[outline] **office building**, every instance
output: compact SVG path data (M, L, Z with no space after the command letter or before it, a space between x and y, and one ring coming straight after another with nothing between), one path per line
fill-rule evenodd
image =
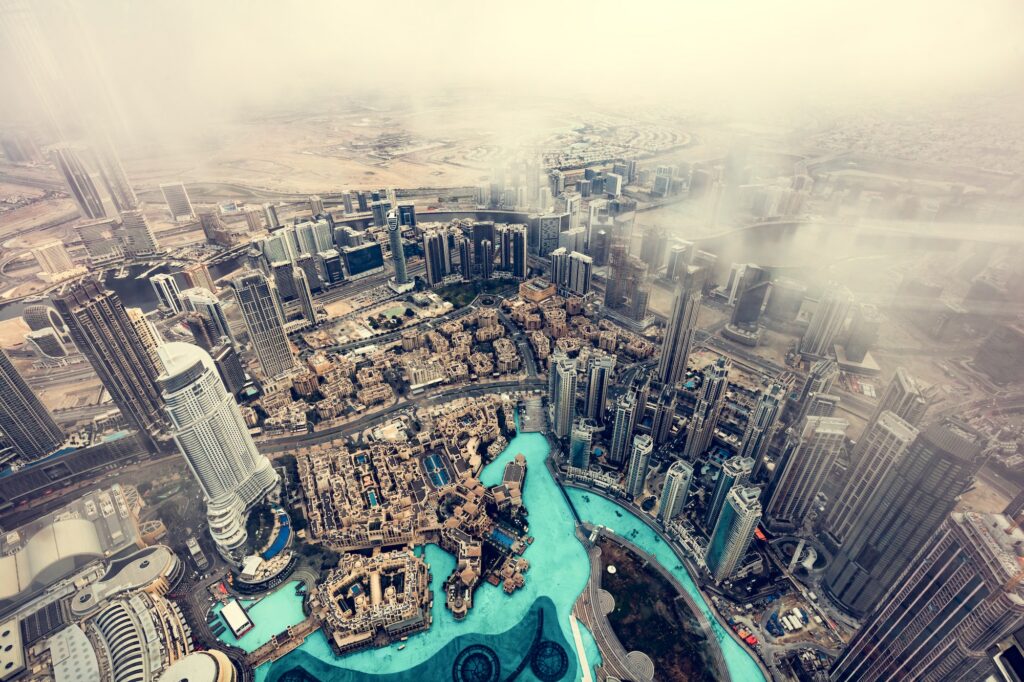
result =
M609 388L615 365L615 356L602 353L595 353L590 356L587 373L587 390L584 413L587 418L603 425L605 416Z
M432 287L439 286L452 271L449 237L447 230L440 229L436 230L426 230L423 234L423 249L426 272L425 278L428 285Z
M264 228L264 223L263 214L261 209L251 208L248 207L244 209L244 213L247 229L251 232L261 232Z
M877 601L870 616L833 667L829 680L833 682L879 682L891 680L913 680L917 682L944 682L952 680L1015 680L1016 674L1006 677L995 668L989 654L996 644L1024 626L1024 593L1020 555L1024 534L1014 521L1004 516L969 512L955 513L944 519L891 589Z
M52 296L54 305L64 321L76 346L90 362L105 388L129 424L147 434L159 431L163 424L162 409L156 385L158 370L117 294L105 289L96 279L86 279L68 285Z
M685 381L689 356L692 346L698 318L702 295L701 270L688 265L681 275L681 281L676 293L661 349L658 366L658 376L661 382L667 385L679 385Z
M58 275L73 269L74 265L61 240L51 240L34 247L31 252L43 273L51 275Z
M823 295L800 342L800 353L820 357L830 354L838 336L842 330L853 304L853 295L846 287L832 283L828 286Z
M181 313L183 309L181 298L181 294L173 275L167 274L157 274L150 277L150 283L157 297L158 305L164 308L174 314Z
M325 215L326 213L323 200L319 195L309 195L308 202L311 214L314 217Z
M219 342L219 338L216 334L215 330L207 320L197 313L189 312L184 315L184 323L189 330L195 343L205 350L210 351Z
M918 430L892 412L886 411L877 418L864 433L856 448L859 454L855 459L842 492L831 505L825 525L832 541L837 545L843 544L856 519L867 513L882 482L905 453L918 434Z
M196 313L203 317L214 330L217 338L226 337L234 341L234 336L231 331L221 303L217 296L207 289L200 287L194 287L181 291L180 298L184 310Z
M417 226L417 218L414 204L398 204L398 212L401 225L416 228Z
M159 249L158 243L145 215L140 209L121 212L121 222L120 237L125 255L132 257L146 256L155 254Z
M651 226L646 229L641 236L640 259L647 263L650 271L656 272L665 261L666 252L668 249L668 239L665 229L655 226Z
M383 252L379 243L372 242L356 246L347 246L342 248L342 258L346 270L351 278L359 278L382 272L384 268Z
M594 434L599 428L593 420L580 417L575 420L570 436L569 459L569 464L574 467L585 469L589 467Z
M481 252L484 258L479 262L480 276L483 280L488 280L493 276L493 271L494 259L493 261L494 250L492 242L488 240L484 240L481 244Z
M838 365L834 359L824 358L813 363L797 400L797 416L792 423L797 423L808 415L814 403L815 397L821 395L831 395L831 390L840 373Z
M625 492L633 499L638 498L643 492L653 448L653 440L648 434L637 434L633 439L632 447L627 469L625 481Z
M748 412L748 420L745 428L739 453L742 457L750 457L754 462L753 480L757 480L764 465L768 449L777 431L782 410L783 402L786 398L786 388L781 384L771 380L762 390L752 410Z
M182 183L166 183L159 186L173 220L177 221L190 220L194 219L196 215L186 189Z
M558 248L559 236L562 231L569 228L569 214L560 213L558 214L543 215L536 218L537 224L538 246L537 255L541 258L545 258L554 250Z
M678 281L686 272L687 267L690 265L695 247L693 243L688 241L675 242L669 249L666 267L665 278L670 281Z
M680 514L686 504L694 473L693 466L684 460L676 460L669 468L667 472L664 486L660 500L657 515L662 524L666 526Z
M473 279L473 270L472 241L467 237L458 238L459 258L459 268L463 279L468 281Z
M53 160L78 208L82 218L96 220L106 217L107 213L96 187L90 175L77 152L67 146L53 150Z
M739 456L733 456L722 463L711 495L706 506L703 519L705 528L710 532L715 526L721 513L727 495L734 487L746 485L750 479L754 464L752 459Z
M629 449L638 415L638 411L642 411L636 392L628 391L619 397L615 406L612 435L609 451L609 462L614 465L620 465L625 462Z
M161 362L158 355L158 349L163 343L163 338L153 323L140 308L126 308L125 312L130 322L138 335L140 341L147 354L159 373L161 369Z
M551 430L558 438L568 437L576 415L575 407L577 378L576 373L577 365L576 360L568 358L564 353L557 351L550 356L548 378L549 419Z
M119 158L112 144L108 141L96 147L94 157L102 180L107 189L114 208L118 211L130 210L138 207L138 199L129 181Z
M881 323L881 316L876 306L868 304L859 304L856 308L851 320L846 340L843 347L844 354L847 361L858 363L863 363L870 349L876 344Z
M247 511L278 488L278 477L268 459L258 452L236 402L225 388L210 355L193 344L173 342L164 345L160 351L165 371L160 377L161 394L175 441L200 485L205 499L211 535L221 554L237 565L246 553L247 536L246 525Z
M209 351L219 374L228 392L236 396L246 384L246 376L239 355L231 343L226 342L215 346Z
M709 571L716 582L721 582L728 579L734 573L740 562L746 554L762 513L759 487L733 487L728 494L716 524L711 533L709 542L705 555L705 561Z
M231 284L235 291L244 319L250 342L256 353L266 378L274 378L292 369L295 363L290 344L284 331L284 322L281 305L276 292L264 275L252 270L232 280Z
M41 359L48 359L59 360L67 357L71 352L64 338L58 332L48 327L42 330L32 331L25 334L25 338Z
M549 254L550 274L550 280L560 291L564 291L566 283L568 279L568 260L569 254L566 249L561 247L556 249Z
M385 201L375 200L370 205L374 227L382 227L387 225L387 217L390 211L390 205Z
M10 444L18 454L22 462L29 462L45 456L57 450L63 442L63 433L32 390L17 371L4 351L0 350L0 428L4 440Z
M958 497L969 487L982 461L981 455L985 445L982 436L956 420L947 420L925 427L881 482L866 510L854 520L842 546L825 572L823 584L827 592L849 612L859 616L870 611L910 564L917 552L930 541L939 526L955 505Z
M705 369L703 381L699 390L693 414L687 428L687 437L684 450L684 458L690 461L694 461L705 453L712 443L714 432L725 401L728 384L728 375L731 362L721 355L714 363Z
M849 425L845 419L826 417L807 417L794 434L794 438L787 445L785 456L780 466L781 470L773 479L772 489L765 513L769 525L774 528L801 529L816 509L816 501L823 488L825 482L841 453L845 443L846 431Z
M391 212L386 216L390 249L395 270L395 274L394 281L396 285L403 286L409 284L409 279L406 266L406 259L401 234L401 227L398 220L398 216L393 212Z
M289 260L281 260L283 261L272 262L270 268L277 294L281 302L288 302L296 299L297 295L295 283L294 272L296 268L293 261Z
M593 268L593 262L592 258L579 252L574 251L568 255L568 269L566 275L565 289L568 293L582 296L586 296L590 291Z
M671 431L674 422L676 405L676 392L673 386L663 385L655 410L651 429L651 433L656 445L662 445L670 439Z
M190 287L198 287L203 288L211 292L216 293L217 289L216 285L205 263L200 262L196 262L188 265L182 269L182 273L188 282Z
M323 291L323 282L321 276L321 271L318 257L312 254L304 254L296 258L294 263L296 268L304 272L307 284L311 292L319 292Z
M892 379L882 394L868 424L869 428L884 411L890 411L912 426L919 426L934 399L934 391L921 386L913 376L903 367L897 367Z

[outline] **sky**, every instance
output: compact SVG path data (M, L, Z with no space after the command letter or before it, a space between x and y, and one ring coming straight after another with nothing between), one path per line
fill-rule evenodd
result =
M384 3L275 0L0 0L8 18L14 6L29 4L62 69L74 75L83 63L68 46L84 36L129 116L152 123L212 120L254 110L285 107L312 97L378 90L415 97L455 88L479 88L522 95L555 95L693 106L722 104L740 112L809 106L821 103L932 99L967 92L1021 94L1024 82L1024 6L1020 0L855 0L752 0L612 2L476 2L395 0ZM18 60L9 58L16 42L8 39L1 45L0 88L24 93ZM0 118L24 117L32 97L15 97L0 105Z

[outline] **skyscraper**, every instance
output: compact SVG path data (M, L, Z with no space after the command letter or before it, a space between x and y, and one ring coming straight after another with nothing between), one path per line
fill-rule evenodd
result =
M309 195L308 202L311 214L314 217L322 215L325 215L325 211L323 199L318 195Z
M568 264L569 252L564 248L561 247L554 250L549 254L550 274L550 281L557 287L559 291L565 291L566 285L568 278L569 262Z
M257 271L250 271L234 279L231 284L235 290L248 332L249 338L267 378L274 378L294 368L294 359L288 339L284 331L284 322L277 294L264 275Z
M752 474L752 479L757 479L764 464L764 457L777 430L783 402L786 396L786 391L782 384L771 380L763 389L752 411L748 412L748 418L739 452L740 456L749 457L754 461L754 470Z
M94 183L77 152L68 147L62 147L54 150L53 159L57 168L61 173L71 195L75 201L83 218L95 220L106 217L106 210Z
M589 362L588 371L587 390L584 413L587 418L603 423L605 417L609 385L615 365L615 356L603 353L597 354L591 354Z
M216 293L217 289L216 285L205 263L199 262L195 262L184 267L182 270L191 288L201 287L212 293Z
M597 424L591 420L579 416L574 422L570 438L569 461L571 466L584 469L589 466L593 439L593 434L597 428Z
M317 325L317 317L312 295L307 277L305 271L301 268L296 267L293 271L294 285L296 296L301 306L303 317L313 325Z
M145 215L140 208L122 212L121 217L122 224L120 233L125 255L132 257L150 255L158 251L158 243Z
M669 440L675 416L676 404L676 392L672 386L664 385L658 398L651 429L652 436L656 445L661 445Z
M528 258L528 238L527 227L524 225L512 225L507 229L511 234L511 247L512 251L511 262L511 271L514 278L521 280L525 280L529 271Z
M890 590L877 602L871 615L833 667L830 678L834 682L880 682L884 680L913 680L917 682L942 682L953 680L1018 679L1001 675L994 667L987 651L1024 625L1024 589L1021 585L1020 547L1024 546L1024 532L1005 516L973 513L950 514L930 538Z
M263 214L265 225L267 230L273 230L281 226L278 216L277 210L275 204L266 203L262 205Z
M576 360L570 358L560 351L556 351L549 358L548 394L550 423L552 432L559 438L563 438L569 435L576 415L575 408L577 379L576 374Z
M23 462L39 459L57 450L63 442L63 433L32 390L17 371L4 351L0 350L0 428Z
M904 454L918 434L918 430L893 413L886 410L866 430L856 448L860 453L848 475L846 484L842 492L832 504L827 518L826 527L833 541L838 545L843 544L856 519L864 515L872 503L881 483Z
M878 419L879 415L886 411L892 412L912 426L919 425L931 404L932 398L931 394L921 387L912 375L903 367L897 367L893 377L883 393L870 420L869 425Z
M195 212L184 184L180 183L166 183L159 185L171 216L175 221L186 220L190 220L195 218Z
M586 295L590 292L591 280L593 268L593 262L592 258L576 251L569 253L568 262L568 270L565 285L565 289L570 293L582 296Z
M615 407L612 435L609 452L609 463L616 465L621 465L627 457L637 417L638 405L638 397L634 391L627 391L618 398Z
M703 382L699 390L694 411L689 423L683 458L693 461L705 453L712 443L714 431L725 401L730 363L724 356L720 356L714 364L705 369Z
M858 615L868 612L908 566L915 555L932 536L956 503L957 497L967 489L980 465L984 442L981 436L954 419L927 426L920 432L906 452L883 479L864 513L855 518L845 541L826 570L823 586L846 610Z
M77 347L89 361L109 394L128 422L143 433L152 434L160 430L163 423L161 405L156 384L158 370L137 332L117 294L107 290L95 279L86 279L67 286L52 297L54 305L63 319Z
M426 230L423 234L423 248L426 271L426 281L429 286L433 287L443 282L444 278L451 273L451 256L449 246L449 239L447 230L439 229L437 230Z
M772 492L765 513L769 524L774 527L801 528L813 508L814 502L843 447L848 423L845 419L826 417L808 417L799 427L799 433L787 449L787 453L781 465L781 472L776 474L772 487Z
M484 239L481 244L481 253L485 255L479 264L480 268L480 275L483 280L489 280L493 274L493 259L494 249L491 241Z
M394 280L396 285L405 285L409 283L409 278L407 272L405 255L401 235L401 228L397 214L393 211L388 213L387 218L387 225L390 247L395 270L395 276Z
M812 366L803 386L797 402L798 406L798 414L792 423L797 423L807 415L812 407L815 396L829 394L840 372L838 365L835 360L827 358L816 361Z
M845 287L831 282L824 293L806 331L800 341L800 353L820 357L829 353L845 323L853 303L853 294Z
M158 274L152 276L150 279L151 286L156 294L159 305L165 308L175 314L182 312L183 308L181 298L181 293L173 276L169 274Z
M97 147L95 156L101 176L116 210L120 211L131 210L138 207L138 200L119 158L111 142L109 140Z
M678 515L685 505L693 478L693 465L683 460L677 460L669 467L659 504L658 513L658 518L665 526Z
M633 438L632 448L628 464L625 482L625 492L634 499L642 494L648 471L651 455L653 451L653 441L648 434L638 434Z
M235 400L225 389L210 355L193 344L173 342L161 347L161 357L166 370L160 377L162 397L175 441L201 487L206 503L211 535L223 557L237 565L246 553L246 514L256 503L277 490L278 478L267 458L258 452Z
M757 329L762 307L770 287L770 277L768 271L752 263L745 266L739 287L735 305L731 318L731 324L741 329L752 330Z
M702 286L699 268L687 266L685 272L681 274L681 281L676 294L661 350L658 368L658 375L661 382L665 384L678 385L685 380L687 365L695 331L700 307Z
M199 314L212 325L216 332L218 338L225 337L234 340L221 303L217 296L207 289L198 286L181 291L180 296L184 309Z
M726 497L725 503L710 537L709 543L705 554L705 561L712 576L717 582L722 582L731 576L746 553L762 513L759 488L739 486L732 488Z
M704 516L704 526L710 531L715 527L729 491L738 486L745 486L749 480L754 464L752 459L739 456L733 456L726 460L721 466L715 486L706 506Z

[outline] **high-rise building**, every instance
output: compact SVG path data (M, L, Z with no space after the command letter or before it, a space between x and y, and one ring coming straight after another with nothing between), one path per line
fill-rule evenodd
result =
M984 442L981 436L958 421L947 420L924 428L880 483L864 513L855 519L843 544L826 570L823 585L836 601L852 614L863 615L873 608L887 589L893 585L925 543L929 542L941 523L954 507L958 496L968 488L981 464Z
M401 235L401 227L399 223L398 217L393 211L387 214L387 223L390 248L395 269L395 284L400 285L406 285L410 282L407 272L405 255Z
M197 313L189 312L184 315L184 323L189 330L195 343L205 350L210 351L217 345L220 340L211 324L202 316Z
M116 210L120 212L137 208L139 202L117 154L112 144L108 141L97 147L95 156L101 177L107 189Z
M765 514L769 524L774 527L801 528L814 507L815 501L844 446L846 430L849 425L845 419L826 417L807 417L787 447L787 451L772 485L772 490Z
M311 214L314 217L320 216L326 214L323 199L318 195L309 195L308 202Z
M885 411L881 414L864 433L857 447L860 454L848 475L844 489L831 506L826 522L827 531L836 545L843 544L856 519L864 515L872 503L881 483L904 454L918 434L918 430L892 412Z
M584 412L586 417L600 423L604 422L610 382L615 365L615 356L603 353L591 355L588 365L587 390Z
M180 299L185 310L196 313L203 317L216 332L217 338L226 337L232 340L234 339L220 300L210 291L201 287L194 287L180 292Z
M833 283L828 286L822 297L806 331L800 340L800 352L812 356L821 357L829 354L846 321L853 303L853 295L846 287Z
M652 272L656 272L664 262L668 244L668 240L666 232L663 228L654 226L646 228L641 236L640 259L647 263L649 268Z
M466 280L472 280L473 274L472 241L467 237L463 237L458 240L459 256L459 266L462 277Z
M835 360L828 358L824 358L812 364L797 401L798 415L791 423L797 423L808 415L813 404L816 396L829 394L840 373L839 367Z
M41 358L60 359L67 357L70 353L66 340L60 334L50 327L46 327L45 329L32 331L25 334L25 338L30 344L35 351Z
M262 205L263 218L267 230L273 230L279 228L281 225L275 204L266 203Z
M195 219L196 215L186 189L183 183L165 183L160 185L160 188L173 220L178 221Z
M216 293L217 289L216 285L205 263L200 262L196 262L183 267L182 272L192 288L201 287L211 292Z
M746 264L739 286L730 324L741 329L752 330L757 329L761 311L770 287L770 277L768 271L754 264Z
M875 345L881 324L881 316L876 306L862 303L856 307L850 323L849 330L844 346L846 360L859 363L863 362L871 347Z
M694 411L687 428L687 437L684 450L684 458L690 461L694 461L705 453L712 443L715 428L725 402L730 361L721 355L714 364L705 369L703 381L698 393Z
M10 443L23 462L36 460L57 450L63 442L63 433L32 390L17 371L4 351L0 350L0 430L3 434L3 439Z
M157 297L158 304L172 313L176 314L183 311L183 307L181 299L181 294L173 275L167 274L157 274L150 277L150 283Z
M921 423L933 399L931 392L923 388L905 368L897 367L893 377L882 394L868 424L869 427L884 412L889 410L912 426L916 426Z
M733 487L728 494L716 524L711 533L709 542L705 555L705 562L714 580L721 582L728 579L735 571L748 549L762 513L759 487Z
M432 287L439 285L451 272L451 257L447 230L440 229L436 230L426 230L423 234L423 247L427 284Z
M686 273L686 269L690 264L695 248L692 242L684 241L675 243L669 250L666 268L665 278L670 281L677 281Z
M99 266L122 258L124 253L121 241L118 236L119 227L116 219L111 217L81 222L75 228L86 251L90 264L94 266Z
M638 405L638 397L634 391L628 391L619 397L615 406L612 435L609 451L609 463L620 466L626 459L637 419Z
M661 350L658 367L658 377L663 384L678 385L685 380L688 361L696 328L702 294L701 271L697 268L688 265L681 275L681 281L676 294Z
M245 218L247 227L250 232L260 232L264 229L263 215L261 210L247 207L244 211Z
M752 477L756 481L764 465L764 458L777 430L786 394L786 388L778 382L770 381L762 390L752 411L748 412L748 418L739 452L742 456L751 458L755 462Z
M246 383L246 376L238 353L230 343L224 343L214 347L210 352L218 372L228 392L235 396L239 393Z
M271 271L276 291L281 302L293 301L297 298L294 275L295 266L293 261L289 260L284 260L271 263Z
M175 440L201 487L206 503L211 535L222 556L238 565L246 552L246 514L256 504L277 490L278 477L268 459L258 452L236 402L225 388L210 355L193 344L173 342L161 347L161 357L166 370L160 377L162 397Z
M676 392L673 386L663 385L655 410L651 429L651 433L656 445L662 445L669 440L675 416L676 404Z
M398 212L401 225L415 228L417 225L417 218L414 204L398 204Z
M574 251L568 255L568 270L566 274L565 290L573 294L584 296L590 292L591 280L593 268L593 262L592 258L579 252Z
M577 380L576 371L576 360L571 359L562 352L557 351L550 356L549 362L548 393L550 423L552 432L559 438L563 438L569 435L576 413L575 409Z
M988 653L996 644L1024 625L1024 589L1021 584L1021 548L1024 544L1024 532L1006 516L972 513L954 513L945 519L888 592L876 602L873 611L830 672L832 682L881 682L885 680L913 680L917 682L944 682L950 680L1019 679L1016 674L1006 677L995 668Z
M235 291L244 319L250 340L266 377L274 378L292 369L295 362L288 339L284 331L284 323L281 304L274 289L262 273L252 270L232 280L231 284Z
M550 280L559 290L564 292L568 278L569 262L569 252L564 248L558 248L549 253L550 273Z
M658 508L658 517L662 524L666 526L680 513L686 503L693 478L694 470L691 464L683 460L677 460L669 467Z
M569 462L571 466L584 469L589 466L594 433L598 427L594 421L579 416L574 422L570 437Z
M129 423L144 433L151 434L159 430L163 423L161 405L156 385L158 370L137 332L117 294L105 289L96 279L86 279L68 285L52 297L54 305L63 319L77 348L85 355L113 400Z
M507 230L510 234L511 260L511 271L514 278L521 280L525 280L529 271L528 256L528 234L526 225L510 225Z
M489 280L493 274L493 267L494 263L493 259L494 249L491 241L484 239L481 244L481 252L484 258L479 262L480 270L480 275L483 280Z
M633 442L625 480L625 491L630 497L635 499L642 494L648 472L650 460L653 450L653 441L648 434L638 434L633 438Z
M161 361L159 357L158 350L164 341L160 333L152 322L140 308L131 307L124 310L136 332L144 349L159 373L162 369Z
M749 458L734 455L722 463L714 488L706 506L704 516L704 525L709 531L714 528L722 509L729 491L738 486L744 486L748 483L755 463Z
M34 247L31 252L41 269L45 274L56 275L69 271L74 267L73 263L61 240L51 240Z
M145 215L141 209L121 212L121 224L120 235L124 252L127 256L134 257L151 255L157 252L159 248L157 241Z
M82 218L96 220L106 217L107 213L100 196L92 179L77 152L67 146L53 150L53 160L57 168L61 173L71 195L78 206Z
M316 315L315 306L306 273L303 269L298 267L293 270L294 285L296 296L301 306L303 317L312 324L316 325L318 320Z

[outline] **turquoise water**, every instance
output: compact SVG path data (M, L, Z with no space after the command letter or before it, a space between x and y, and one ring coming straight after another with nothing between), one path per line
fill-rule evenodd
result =
M219 639L225 642L241 648L247 652L252 652L281 632L305 619L302 607L302 596L295 596L295 588L301 581L291 581L250 607L252 600L239 600L255 626L236 641L228 627ZM212 612L219 614L223 607L221 603L213 605Z
M418 550L431 566L433 599L431 630L410 637L401 652L396 645L335 658L322 631L315 632L296 651L257 670L257 682L320 680L344 682L373 676L381 681L394 678L432 680L453 675L466 653L480 647L494 654L493 663L501 667L502 677L524 657L539 623L543 623L544 639L562 645L570 657L566 678L581 679L569 618L574 603L589 578L589 561L584 549L574 536L575 521L563 496L544 464L549 452L548 440L541 433L518 434L500 456L481 472L483 485L499 484L505 464L521 452L527 458L528 470L524 498L534 542L523 555L531 563L524 588L508 596L500 588L484 583L476 590L474 604L464 621L456 621L444 606L443 582L455 565L454 558L433 544ZM584 520L609 527L655 556L693 596L712 623L734 682L764 680L759 669L747 653L718 626L692 580L670 549L642 521L613 503L572 488L569 494ZM600 664L600 656L591 634L579 623L589 666ZM292 601L301 615L301 598L295 597L293 588L275 592ZM261 642L255 629L242 639L246 646L257 647ZM538 679L528 666L519 679ZM265 634L267 639L284 627L273 627Z
M736 682L764 680L764 676L754 660L744 647L737 643L717 621L707 603L684 566L669 546L637 516L613 502L593 493L577 488L568 488L569 497L582 518L590 523L603 526L655 556L659 563L671 573L694 599L699 608L706 616L719 643L731 677Z

